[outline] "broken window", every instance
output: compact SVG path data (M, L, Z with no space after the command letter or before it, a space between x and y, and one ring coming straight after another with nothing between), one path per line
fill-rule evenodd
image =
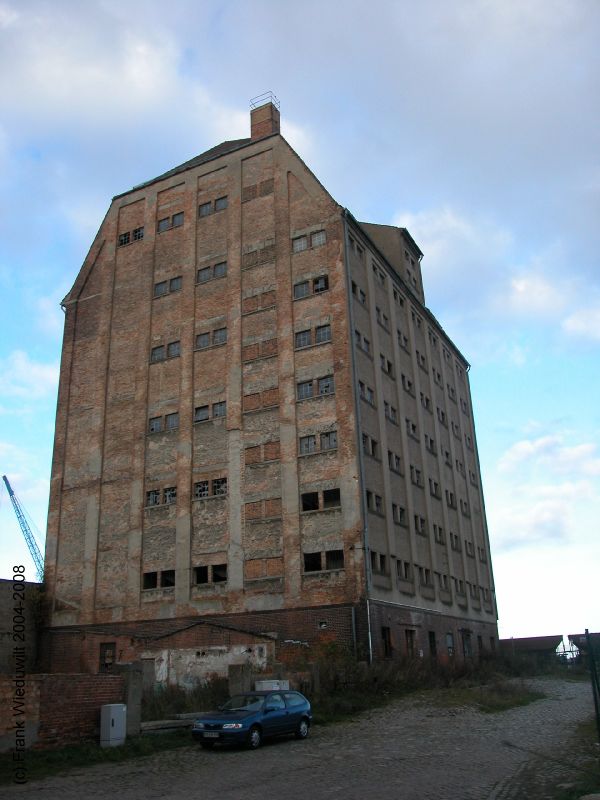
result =
M385 658L392 658L392 653L391 630L389 626L381 626L381 635L383 647L384 655Z
M226 416L226 401L220 401L213 404L212 410L213 412L213 418L224 417Z
M143 573L143 580L142 585L144 590L157 588L158 582L158 576L156 571L151 572Z
M158 417L149 419L149 433L154 433L162 431L162 417Z
M333 374L325 377L318 379L318 395L328 395L334 393L335 389L334 378Z
M161 587L171 587L175 586L175 570L165 570L160 572L160 583Z
M326 570L339 570L344 568L344 551L341 549L337 550L330 550L325 552L326 564Z
M136 241L142 240L144 237L144 228L145 227L141 226L139 227L134 229L133 232L133 240Z
M205 498L209 496L209 480L203 480L195 483L194 486L194 498L197 499Z
M212 565L212 577L213 583L219 583L227 581L227 564Z
M341 506L340 489L335 487L334 489L324 490L323 493L323 508L333 508Z
M146 506L156 506L160 504L160 491L156 489L155 490L151 490L146 493Z
M313 293L320 293L326 291L329 287L328 280L328 276L324 275L314 279L313 282Z
M313 395L313 384L312 380L308 381L301 382L297 384L297 399L300 400L311 398Z
M321 552L314 552L312 553L304 553L304 572L310 572L321 571Z
M130 235L129 231L124 233L120 234L118 238L118 247L126 245L130 243Z
M200 584L204 584L208 583L208 566L204 565L202 566L198 566L194 568L194 582L196 585Z
M221 477L213 480L212 484L213 494L215 496L221 496L227 494L227 477Z
M407 655L410 657L414 656L415 652L415 635L416 633L414 629L405 629L405 636Z
M331 432L322 433L320 436L320 447L321 451L329 450L337 448L337 431L329 431Z
M209 405L197 407L196 406L194 414L194 422L204 421L209 419Z
M319 509L319 499L318 492L309 492L301 494L301 511L313 511Z
M177 491L176 487L168 487L164 489L164 503L167 504L175 502L177 495Z

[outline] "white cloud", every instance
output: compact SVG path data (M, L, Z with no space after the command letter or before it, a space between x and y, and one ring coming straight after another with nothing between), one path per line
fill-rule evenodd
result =
M600 342L600 307L592 307L590 308L584 308L574 312L565 318L562 323L562 328L567 334L591 340L595 342Z
M6 398L20 398L24 399L37 398L51 395L56 392L58 384L59 364L45 364L32 360L26 352L19 350L14 350L7 358L0 362L0 394Z
M555 314L563 309L567 301L564 292L560 290L555 281L551 280L540 274L521 274L510 279L510 288L508 298L509 307L516 313L550 315Z
M597 443L587 442L576 444L564 444L567 433L518 441L509 448L498 461L498 472L503 473L513 473L525 467L541 468L545 474L593 476L600 475L600 456Z

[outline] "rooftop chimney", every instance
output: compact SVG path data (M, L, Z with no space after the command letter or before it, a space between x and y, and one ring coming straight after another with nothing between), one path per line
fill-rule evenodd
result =
M251 138L256 139L280 132L280 120L279 101L272 92L267 92L250 100L251 108Z

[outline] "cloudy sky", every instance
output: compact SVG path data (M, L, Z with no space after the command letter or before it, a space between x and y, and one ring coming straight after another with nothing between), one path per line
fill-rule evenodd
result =
M270 88L281 100L283 133L337 200L361 220L407 226L425 254L423 266L427 304L471 362L471 377L502 637L600 630L599 566L600 474L600 5L594 0L388 0L303 0L174 0L166 5L152 0L0 0L0 286L2 294L0 361L0 473L6 473L42 536L45 528L62 321L59 303L71 286L112 197L222 141L249 135L249 99ZM4 488L0 493L0 573L7 577L14 561L31 564Z

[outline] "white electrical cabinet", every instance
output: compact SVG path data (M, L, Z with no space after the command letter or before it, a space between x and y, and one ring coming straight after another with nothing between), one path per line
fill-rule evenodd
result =
M255 682L255 691L283 690L289 690L289 680L282 680L275 679L271 680L260 680Z
M101 747L109 747L118 746L124 744L126 737L126 716L127 708L125 704L117 703L119 704L106 704L101 707L100 742Z

